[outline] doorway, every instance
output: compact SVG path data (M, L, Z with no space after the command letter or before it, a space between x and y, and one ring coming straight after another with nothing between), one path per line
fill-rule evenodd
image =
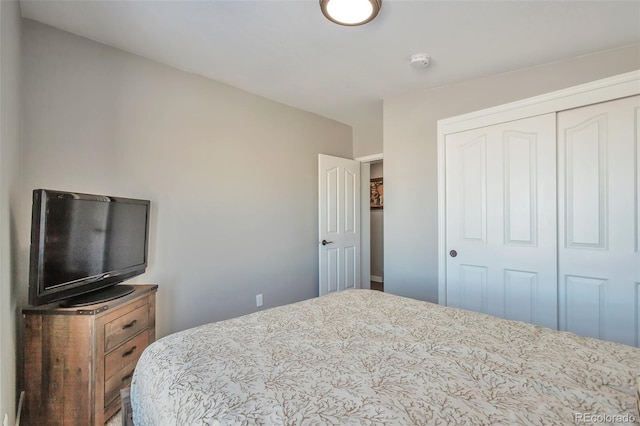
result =
M371 199L369 213L370 211L370 271L371 289L375 290L384 291L384 195L383 160L370 162L370 187Z
M367 156L355 158L361 165L361 260L361 288L384 291L384 197L383 154L375 154ZM382 195L382 204L378 207L372 208L371 179L379 179Z

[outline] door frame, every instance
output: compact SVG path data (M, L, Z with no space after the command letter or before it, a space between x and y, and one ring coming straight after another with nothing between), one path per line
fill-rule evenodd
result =
M445 167L446 163L445 150L446 135L472 129L543 114L551 113L592 104L640 94L640 70L638 70L529 98L522 100L437 121L438 194L438 304L447 305L446 294L446 264L447 260L446 245L446 230ZM637 238L640 238L640 230L636 229Z
M370 218L371 214L370 209L370 163L383 160L383 153L382 153L353 158L361 163L360 169L361 189L361 213L360 224L361 228L360 232L361 240L361 260L360 258L361 271L360 275L361 281L361 288L366 289L370 289L371 281L371 248L370 225Z

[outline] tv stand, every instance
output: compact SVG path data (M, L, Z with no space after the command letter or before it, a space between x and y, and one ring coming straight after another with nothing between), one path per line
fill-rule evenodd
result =
M130 285L115 285L96 291L84 294L65 300L60 303L60 306L64 308L73 307L81 307L116 299L127 295L133 292L136 289Z
M61 308L53 304L25 308L22 312L24 316L23 376L22 381L26 393L21 424L28 425L85 426L103 426L121 407L120 390L130 386L136 364L144 349L155 340L155 297L158 285L135 285L133 293L107 303L99 303L79 308Z

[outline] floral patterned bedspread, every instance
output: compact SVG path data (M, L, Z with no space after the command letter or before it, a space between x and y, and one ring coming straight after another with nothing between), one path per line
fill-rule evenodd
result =
M150 345L144 352L136 369L130 394L136 426L153 425L263 424L268 425L330 424L399 425L447 424L574 424L580 415L602 420L638 420L635 395L637 378L640 374L640 349L493 317L368 290L349 290L175 333Z

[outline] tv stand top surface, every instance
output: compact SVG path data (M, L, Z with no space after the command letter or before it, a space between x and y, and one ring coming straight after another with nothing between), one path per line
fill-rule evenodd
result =
M122 297L116 299L100 302L93 304L80 307L60 307L59 302L56 302L40 306L27 306L22 309L22 314L59 315L94 315L108 310L124 304L144 294L157 291L158 285L152 284L133 285L127 284L128 285L134 287L134 291Z

